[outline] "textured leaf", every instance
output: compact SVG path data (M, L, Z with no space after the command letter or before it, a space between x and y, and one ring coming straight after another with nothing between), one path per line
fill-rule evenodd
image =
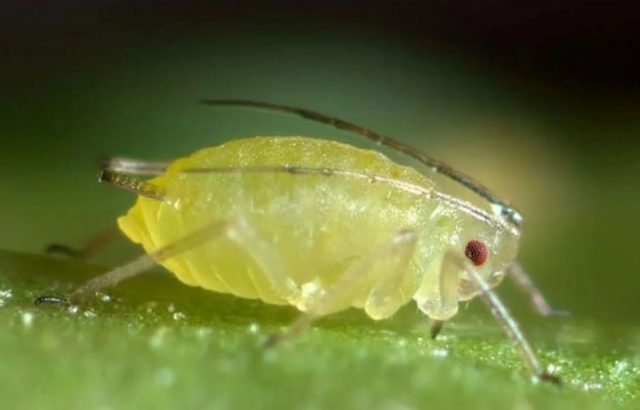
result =
M329 408L398 409L419 408L530 409L536 408L603 409L618 406L633 408L640 395L640 368L637 350L632 350L640 335L637 329L616 329L617 338L607 343L606 330L593 324L578 324L569 319L553 321L530 332L546 363L553 363L566 382L564 387L530 384L515 353L490 318L473 310L462 313L460 319L444 329L442 340L432 341L426 335L426 323L412 306L390 321L374 323L358 312L348 312L323 320L297 340L276 350L265 351L261 346L267 336L282 329L294 317L295 311L188 288L166 274L149 274L136 278L74 309L32 305L33 298L44 293L64 293L83 280L104 270L100 267L77 261L26 254L0 252L0 327L0 383L3 403L12 403L14 408L45 408L54 403L57 408Z

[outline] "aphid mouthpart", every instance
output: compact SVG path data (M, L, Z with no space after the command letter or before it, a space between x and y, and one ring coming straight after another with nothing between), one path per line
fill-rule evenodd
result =
M465 250L465 256L476 266L482 266L487 260L489 255L487 247L482 241L476 240L472 240L467 243Z

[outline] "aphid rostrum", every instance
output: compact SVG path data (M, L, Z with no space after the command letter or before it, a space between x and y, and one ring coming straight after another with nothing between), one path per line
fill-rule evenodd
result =
M444 322L457 314L459 303L481 295L514 343L534 380L559 381L555 376L546 373L520 329L492 289L506 276L512 276L530 295L540 314L548 315L553 311L516 261L523 217L516 209L470 177L404 143L343 120L301 108L246 100L207 100L202 103L214 106L245 106L290 113L337 127L409 156L486 201L490 208L484 209L443 190L431 178L413 168L396 163L379 152L329 140L300 137L251 137L203 149L189 156L165 163L113 157L104 161L99 179L139 195L134 206L117 221L121 231L134 242L141 244L147 254L86 283L71 294L69 299L43 295L37 303L77 301L160 264L184 283L245 298L260 299L266 303L296 306L302 313L285 334L271 340L272 343L298 334L316 318L353 307L361 309L374 320L386 319L412 300L432 321L432 337L436 335Z

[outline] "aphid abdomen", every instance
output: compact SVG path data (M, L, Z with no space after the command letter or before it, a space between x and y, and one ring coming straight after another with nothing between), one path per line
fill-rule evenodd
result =
M129 214L120 220L121 227L134 241L141 242L148 253L213 221L241 218L269 245L282 263L290 279L300 287L301 293L294 299L281 294L272 284L259 263L248 255L252 252L227 239L218 239L166 261L164 265L182 281L212 290L249 298L259 298L269 303L294 304L302 308L319 293L327 291L352 264L364 258L404 228L411 228L422 233L426 228L427 218L435 204L422 198L373 181L353 180L333 175L293 175L285 173L215 173L195 174L182 171L201 167L231 167L277 165L297 165L352 170L405 180L428 187L430 182L415 171L399 166L379 154L328 141L299 138L255 138L201 151L186 159L176 161L165 176L151 181L164 187L168 195L179 203L179 207L141 197ZM401 282L403 303L407 302L417 287L420 264L413 257ZM351 305L363 308L379 277L363 282L351 294Z

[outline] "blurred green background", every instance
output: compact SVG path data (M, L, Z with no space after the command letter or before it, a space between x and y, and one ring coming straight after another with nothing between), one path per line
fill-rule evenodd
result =
M571 319L551 319L555 326L547 341L570 339L587 351L617 352L630 357L638 367L638 318L640 311L636 236L640 229L639 207L640 97L626 47L632 25L620 10L622 22L598 20L599 10L560 9L546 15L525 8L508 11L494 1L484 7L472 2L449 13L445 6L431 8L414 3L405 10L375 2L365 6L340 6L336 3L296 6L222 2L218 7L167 2L158 8L144 2L126 3L104 1L89 7L74 2L63 5L9 5L0 18L3 50L0 109L0 249L39 254L49 241L79 244L90 235L110 227L132 202L130 195L96 183L96 161L101 154L169 160L222 141L250 135L302 135L339 139L341 132L291 117L241 109L215 110L197 104L199 98L244 98L299 105L345 118L412 143L484 182L523 211L526 219L521 260L554 305L574 313ZM532 316L522 294L509 284L500 291L519 316ZM110 266L137 253L123 242L97 259ZM528 319L530 326L545 326L543 320Z

